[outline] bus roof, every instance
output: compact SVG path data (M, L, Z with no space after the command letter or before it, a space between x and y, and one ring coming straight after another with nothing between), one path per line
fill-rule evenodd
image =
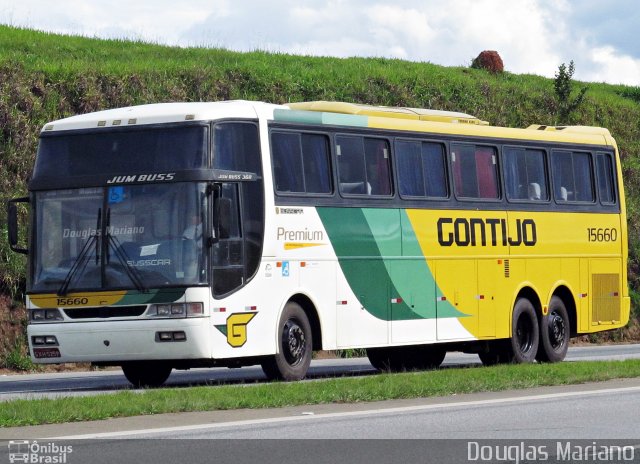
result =
M64 130L87 129L106 127L142 125L190 121L210 120L224 118L248 118L255 119L266 110L268 113L272 113L273 109L281 106L258 102L236 100L232 101L208 102L164 103L142 105L111 109L74 116L47 123L43 128L43 132Z
M48 123L43 127L42 132L121 126L128 126L228 118L251 118L265 117L279 121L365 127L442 134L462 135L520 140L565 142L585 144L616 146L608 129L588 126L557 126L535 125L522 129L492 126L487 122L466 113L415 108L375 106L341 102L314 101L278 105L251 101L235 100L216 102L171 103L150 104L112 109L74 116Z
M526 128L511 128L492 126L487 122L468 114L455 112L399 107L373 106L339 102L316 101L312 102L291 103L287 105L292 111L288 114L281 110L276 110L276 119L298 120L305 123L311 120L325 124L346 125L384 129L401 130L445 134L525 140L546 141L615 146L615 142L608 129L588 126L558 126L532 125Z

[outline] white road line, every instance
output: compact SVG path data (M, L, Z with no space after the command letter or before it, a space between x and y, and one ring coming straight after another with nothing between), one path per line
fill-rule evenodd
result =
M445 409L451 408L488 405L494 404L523 402L539 400L557 399L584 396L636 392L640 391L640 386L575 392L554 393L504 398L423 405L344 412L317 414L312 415L303 413L299 416L278 417L238 421L158 428L75 435L46 437L45 439L63 439L67 440L76 439L121 438L141 438L135 436L142 435L212 429L264 424L313 420L331 418L366 416Z

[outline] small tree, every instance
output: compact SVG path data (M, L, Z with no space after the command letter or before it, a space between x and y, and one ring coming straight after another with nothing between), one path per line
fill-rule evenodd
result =
M555 74L554 87L557 99L558 99L557 124L568 124L570 114L582 104L587 88L586 86L580 89L578 94L575 98L571 98L572 86L572 78L575 71L575 66L572 59L568 67L563 62L559 67L557 73Z

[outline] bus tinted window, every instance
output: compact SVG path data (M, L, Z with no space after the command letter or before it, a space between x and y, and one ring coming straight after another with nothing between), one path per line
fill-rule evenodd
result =
M213 141L214 143L213 166L215 169L250 172L260 175L262 174L261 163L261 159L257 126L251 123L235 123L220 123L215 125Z
M432 197L443 198L447 196L447 185L443 144L415 141L396 141L395 150L397 161L399 184L398 188L401 196L414 197Z
M455 190L456 196L463 198L478 199L498 199L499 195L496 156L496 151L494 147L465 144L451 144L451 157Z
M547 201L549 197L547 186L544 151L540 150L506 147L504 150L504 167L507 199L513 200Z
M41 136L33 177L67 177L93 175L97 173L106 174L130 174L136 172L166 172L207 167L208 128L204 126L177 127L173 126L157 126L153 128L135 129L104 129L100 131L87 131L71 133L63 132Z
M346 194L373 195L391 195L391 186L389 160L389 143L384 139L371 138L358 136L336 136L336 151L338 162L338 173L341 192Z
M556 151L552 153L552 165L554 184L554 194L557 202L594 202L593 181L593 175L591 165L590 154L585 152Z
M275 183L276 191L283 193L287 192L306 193L331 193L330 168L329 159L328 140L326 136L317 134L302 134L286 132L274 132L271 136Z
M596 164L598 184L598 192L601 202L605 204L615 204L616 202L614 183L614 176L613 163L610 155L603 153L596 154Z

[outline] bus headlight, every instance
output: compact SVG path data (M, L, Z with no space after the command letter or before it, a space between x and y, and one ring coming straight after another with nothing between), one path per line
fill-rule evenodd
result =
M146 314L148 317L167 318L200 317L204 315L203 303L197 302L199 303L187 303L159 304L154 304L149 307Z
M59 309L54 308L52 309L34 309L30 310L30 321L34 323L55 322L63 321L63 317Z

